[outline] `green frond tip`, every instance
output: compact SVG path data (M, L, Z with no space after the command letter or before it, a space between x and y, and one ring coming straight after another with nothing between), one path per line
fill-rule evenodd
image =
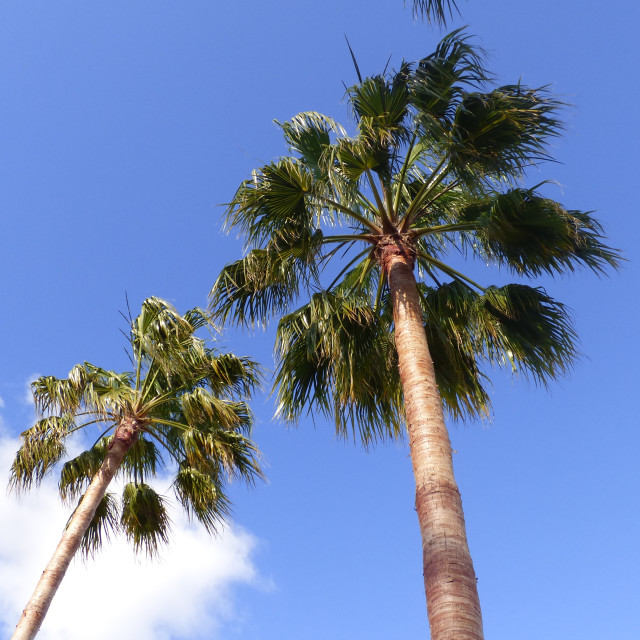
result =
M219 525L225 521L230 513L230 504L228 499L221 489L222 484L218 475L219 471L210 465L205 465L204 469L192 466L187 461L183 461L180 466L173 485L176 496L191 518L195 517L205 528L211 534L216 533Z
M305 232L296 238L291 238L289 242L282 238L269 244L266 249L257 249L252 251L243 259L228 265L224 268L210 292L210 307L215 317L225 322L230 320L233 324L251 327L257 325L264 326L268 320L276 314L287 310L292 302L297 296L301 285L316 273L316 262L322 242L322 235L319 231L312 234Z
M59 484L60 497L65 501L69 501L75 499L86 490L93 477L97 472L102 464L106 455L110 438L103 438L90 449L83 452L74 458L66 462L61 469Z
M254 444L247 438L233 429L221 428L213 423L205 426L200 425L196 428L187 429L181 432L180 437L187 465L196 468L208 467L213 464L219 471L224 470L229 479L236 478L242 479L250 484L257 478L262 478L262 472L260 468L258 451Z
M103 497L98 506L94 516L89 526L82 537L80 548L81 553L84 559L95 556L96 552L101 549L104 541L110 541L111 535L118 532L120 527L119 520L119 504L117 499L114 494L106 493Z
M327 153L330 147L332 135L345 136L346 132L339 123L328 117L316 112L304 112L295 116L289 121L282 123L275 121L277 125L281 127L285 138L292 152L300 156L300 158L311 171L316 180L328 180L327 165Z
M122 500L122 511L120 524L126 536L132 543L136 552L143 550L150 556L157 555L159 546L169 542L170 520L162 497L153 490L149 485L129 483L124 488Z
M143 435L141 435L125 456L120 470L128 480L141 481L145 478L155 477L157 468L163 462L160 451L153 441Z
M442 26L446 25L447 20L451 18L454 12L459 13L458 7L455 0L412 0L411 4L414 17L423 17L429 22L433 22Z
M278 400L278 414L288 421L296 422L304 411L318 410L322 415L335 417L337 433L342 436L357 434L365 445L381 439L399 437L402 433L402 401L396 355L389 333L389 319L379 318L362 296L344 296L336 293L322 292L313 296L310 303L282 318L278 326L276 341L276 352L278 360L275 384Z
M469 93L464 96L457 111L450 131L447 152L450 158L450 166L461 180L472 181L493 175L518 178L526 167L551 158L546 151L550 138L560 135L563 126L557 115L563 104L551 96L546 87L533 89L520 85L507 85L486 93Z
M298 236L305 230L310 230L313 220L313 209L308 201L313 192L314 176L310 169L303 163L293 158L284 158L263 167L254 173L252 179L244 181L227 207L227 223L229 227L239 227L246 235L249 246L256 246L274 237Z
M477 297L475 293L462 283L455 281L435 288L420 284L419 289L424 315L425 330L430 353L434 364L437 385L445 408L450 415L456 419L488 417L491 411L491 405L489 395L484 385L489 381L479 365L483 355L477 351L473 327L470 323L470 310Z
M9 487L18 493L31 489L34 484L38 486L44 477L66 453L65 440L74 424L71 416L51 416L40 420L32 427L21 434L21 445L12 464L10 474Z
M451 125L457 109L465 94L465 86L478 89L490 80L490 76L485 67L485 51L471 42L471 37L464 33L464 29L458 29L444 37L433 53L419 60L408 84L411 97L411 103L416 112L416 121L429 137L441 135L444 131L440 125Z
M542 289L519 284L511 284L503 287L489 287L484 296L479 297L473 313L477 337L484 346L486 356L490 363L500 365L510 363L513 371L544 385L569 371L579 356L579 352L576 346L577 337L569 314L565 306L554 300Z
M598 273L604 273L608 267L617 268L620 260L618 252L603 243L604 236L601 225L587 212L567 210L558 203L527 189L512 189L466 206L462 211L462 220L475 222L478 230L476 234L477 250L484 250L486 256L508 266L518 273L529 275L539 275L544 272L551 274L575 271L576 267L585 266Z

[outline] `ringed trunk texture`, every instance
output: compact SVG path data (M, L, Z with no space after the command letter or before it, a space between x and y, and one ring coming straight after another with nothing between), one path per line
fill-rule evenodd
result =
M108 486L127 453L137 438L137 425L132 421L119 424L108 452L100 468L92 480L80 503L72 516L52 557L44 571L17 625L11 640L30 640L35 637L41 626L45 616L70 563L79 547L83 536L91 522Z
M395 334L401 380L403 387L410 450L416 485L416 507L422 536L424 577L428 613L432 640L483 640L482 619L475 575L467 541L461 498L453 474L452 451L444 419L442 404L436 384L435 373L426 338L416 281L413 272L413 258L396 245L385 249L383 258L392 297Z

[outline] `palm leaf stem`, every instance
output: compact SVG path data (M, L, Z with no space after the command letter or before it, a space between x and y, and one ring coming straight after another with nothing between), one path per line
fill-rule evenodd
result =
M411 223L415 209L420 207L424 198L436 187L446 175L447 171L446 162L448 157L444 156L421 187L409 206L402 219L401 232L405 232L407 228Z
M412 238L417 238L433 234L460 231L468 231L477 230L479 226L474 222L468 222L464 223L457 223L412 229L410 233Z
M95 440L91 448L95 447L105 435L111 431L114 428L115 424L102 431L98 438Z
M432 269L428 268L424 268L426 272L436 285L438 287L442 287L442 283L438 280L434 274Z
M425 211L437 200L449 191L454 188L460 184L460 180L454 180L450 183L447 186L435 195L421 207L421 210ZM413 220L418 214L417 212L415 217L413 215Z
M320 264L323 264L330 260L334 255L347 245L351 243L351 239L349 238L342 241L335 247L330 251L323 255L319 260Z
M140 390L140 403L144 403L147 395L152 389L152 384L156 381L157 377L160 372L160 367L156 368L151 378L151 382L148 382L150 378L149 373L152 369L155 362L155 358L153 358L151 362L146 376L145 377Z
M141 373L142 361L142 341L140 338L138 341L138 352L136 360L136 370L135 387L136 391L139 387Z
M385 200L389 219L392 224L395 222L395 211L393 207L392 197L391 190L386 188L382 184L384 198Z
M471 285L481 291L486 293L486 289L460 272L431 256L419 250L418 256L429 263L437 267L437 268L456 280L460 282L466 286Z
M86 427L92 424L102 423L105 422L105 418L97 418L97 419L85 422L80 425L78 425L69 430L67 436ZM113 425L103 432L103 435L109 431L113 428ZM115 423L117 420L113 416L109 418Z
M385 210L384 204L382 199L377 188L370 169L366 168L365 172L371 189L378 208L378 215L382 223L383 229L386 224L390 224L390 220Z
M178 392L184 390L184 385L181 387L175 388L163 394L159 395L145 405L148 412L160 406L168 399L174 398Z
M397 186L393 210L398 212L402 190L403 190L411 156L414 147L418 136L417 130L414 130L413 136L408 148L401 171L399 180L394 183Z
M366 254L370 253L371 250L368 248L356 255L339 273L334 279L327 289L330 292L338 281L351 266L359 260Z
M325 196L319 195L318 198L322 201L339 211L355 219L375 233L381 233L382 231L378 226L365 217L357 213L351 209Z
M373 202L366 197L363 193L359 191L357 195L361 205L363 206L365 210L368 210L372 212L377 215L378 214L376 206Z
M378 236L370 234L358 234L354 235L339 235L323 236L323 243L340 242L350 242L354 240L360 240L368 242L375 244L378 240Z
M384 285L386 280L384 270L381 269L380 272L378 287L374 304L374 311L380 308L383 290L384 290Z
M166 418L154 418L153 421L155 423L176 428L180 430L185 431L189 430L191 427L187 425L177 422L171 420Z
M369 251L368 263L366 267L362 272L354 285L348 290L346 295L350 295L351 293L355 292L356 288L360 286L366 277L371 271L377 262L374 258L374 251L373 249Z

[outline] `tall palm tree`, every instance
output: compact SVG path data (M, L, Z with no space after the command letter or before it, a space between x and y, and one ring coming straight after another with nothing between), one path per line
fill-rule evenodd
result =
M160 543L168 542L169 522L164 499L147 484L162 463L161 452L166 454L174 477L173 488L178 500L190 515L200 521L212 533L229 511L229 501L225 493L225 479L236 477L252 483L261 474L256 447L247 437L253 419L245 400L259 381L259 367L250 359L217 352L195 335L197 330L212 327L209 316L197 308L181 316L170 304L155 297L143 302L140 315L130 322L129 345L132 371L117 373L87 363L76 365L65 380L46 375L31 384L36 407L43 417L21 435L22 442L11 469L10 487L21 492L40 482L64 456L66 438L97 424L101 433L94 445L62 466L59 485L61 497L67 501L80 500L65 529L60 542L23 613L13 636L15 640L35 637L52 600L77 549L91 555L114 530L121 529L137 550L154 555ZM116 474L127 479L121 502L105 491Z
M228 225L244 232L249 250L245 258L224 267L209 296L217 318L240 325L263 324L278 315L276 379L279 415L294 423L306 409L334 416L338 433L358 432L365 443L407 430L416 486L416 505L423 543L424 578L432 640L479 640L483 635L479 601L442 405L454 418L488 412L484 368L506 364L544 384L566 370L576 354L573 329L564 307L541 288L520 283L488 287L477 283L445 259L449 250L505 267L524 277L567 272L584 265L598 272L617 263L617 253L604 245L600 227L589 213L567 209L522 182L524 170L548 158L545 145L562 129L557 117L561 105L545 90L516 85L491 87L482 53L458 30L443 39L434 52L414 64L402 63L398 71L361 80L346 92L357 124L352 136L331 118L307 111L280 125L291 153L262 167L240 186L227 211Z

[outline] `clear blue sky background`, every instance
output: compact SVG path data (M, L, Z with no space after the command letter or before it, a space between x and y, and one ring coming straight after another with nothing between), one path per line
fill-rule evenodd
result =
M347 33L364 75L381 72L391 54L391 66L429 54L445 32L413 19L401 0L249 1L237 4L208 1L0 1L0 387L4 434L15 435L33 419L23 401L25 382L36 373L64 376L75 363L86 360L110 368L127 368L120 332L127 290L133 311L149 294L171 299L181 310L206 303L206 295L222 265L240 256L241 245L221 232L221 208L250 170L286 151L272 119L284 120L303 110L316 110L348 122L343 86L356 80L344 38ZM638 127L637 26L640 13L634 3L614 1L602 6L577 1L467 0L451 27L466 25L490 54L490 66L501 83L547 84L574 107L566 111L567 134L554 145L559 164L546 164L530 180L556 179L547 192L569 208L597 210L611 241L629 260L620 274L601 280L587 272L541 284L573 309L584 357L571 376L545 391L498 373L494 387L494 420L489 424L451 425L457 477L462 493L488 640L634 640L640 636L638 420L638 254L637 167ZM404 444L380 445L368 452L334 438L332 425L307 419L293 431L272 420L273 402L266 393L255 400L256 438L268 464L269 483L250 490L234 487L235 521L259 540L252 561L271 588L238 587L235 594L237 613L220 637L257 640L426 638L428 634L421 573L421 556L408 451ZM272 365L272 333L224 333L226 347ZM496 279L489 269L475 274L487 283ZM56 540L41 540L52 551Z

